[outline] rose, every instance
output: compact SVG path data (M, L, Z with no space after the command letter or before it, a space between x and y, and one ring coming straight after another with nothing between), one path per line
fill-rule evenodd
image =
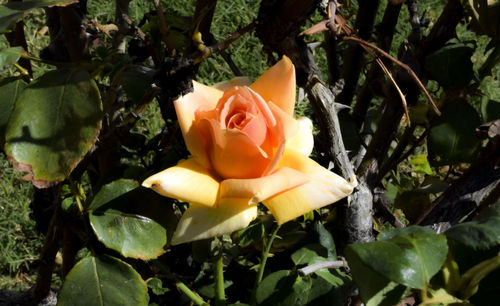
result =
M193 81L194 91L176 100L174 104L185 142L191 156L177 165L154 175L144 181L143 186L151 188L162 195L178 199L192 204L184 213L173 236L171 245L222 235L246 227L257 215L257 203L262 202L276 218L277 223L281 224L313 210L332 203L350 194L356 182L349 183L307 157L311 153L313 145L312 124L308 118L293 119L295 99L295 72L293 64L286 56L249 86L245 86L241 78L209 87Z

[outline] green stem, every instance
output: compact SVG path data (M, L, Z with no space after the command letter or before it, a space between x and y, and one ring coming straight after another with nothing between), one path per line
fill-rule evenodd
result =
M167 279L173 280L177 289L186 295L195 305L202 306L208 306L209 304L204 301L198 294L194 292L173 274L170 271L168 267L160 261L155 259L154 263L165 275Z
M224 286L223 265L223 248L221 244L220 247L216 252L214 260L214 268L215 290L215 306L222 306L226 305L225 290Z
M280 227L278 224L274 229L265 245L265 248L263 249L262 256L257 275L254 285L251 300L250 305L256 305L256 297L257 289L263 277L264 272L267 260L269 256L271 247L278 231Z
M175 285L179 291L180 291L186 295L195 305L203 306L207 305L208 306L209 304L205 302L202 298L190 289L182 282L178 280L175 283Z

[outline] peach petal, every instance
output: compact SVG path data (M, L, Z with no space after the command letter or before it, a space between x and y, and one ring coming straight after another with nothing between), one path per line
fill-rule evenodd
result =
M286 113L272 102L267 103L273 114L275 119L280 123L281 129L283 133L283 138L288 139L292 137L298 132L299 128L298 122L293 117Z
M346 180L321 166L314 161L300 153L287 149L283 156L279 166L283 166L290 167L307 175L310 179L309 183L304 184L263 201L263 203L271 212L279 224L287 222L315 209L320 208L335 202L351 194L357 184L354 178L348 183Z
M251 85L249 86L264 98L265 101L272 101L280 108L289 115L293 116L294 112L296 90L295 69L293 64L289 58L283 55L283 58L276 64L270 68Z
M211 207L217 203L217 197L219 190L219 182L213 178L207 170L197 163L193 157L183 161L176 165L153 175L145 180L141 185L152 189L161 195L181 200L182 201L189 202ZM196 192L193 192L193 186L196 186Z
M215 120L204 119L200 121L202 128L211 131L211 137L212 141L209 145L208 149L212 166L215 171L223 178L253 178L260 177L270 163L270 159L264 151L258 146L244 133L235 129L223 130Z
M228 179L221 182L220 194L220 198L239 198L248 199L248 204L255 204L260 202L279 193L286 191L309 182L309 178L305 175L293 169L283 167L278 169L270 175L253 179Z
M183 96L174 102L175 107L179 123L187 148L192 155L203 166L209 168L209 161L204 148L204 138L196 128L193 123L197 112L203 112L212 111L216 107L218 100L222 97L223 92L217 89L209 87L195 81L193 83L194 91Z
M204 239L231 233L246 227L252 221L257 217L257 205L248 205L247 201L243 199L235 199L229 198L221 201L217 207L207 207L194 204L184 212L177 226L170 244L175 245L192 241Z
M301 117L296 120L298 124L298 131L295 135L290 138L288 138L286 144L286 148L292 149L306 156L310 155L312 151L314 146L313 127L312 121L306 117Z
M238 86L251 86L249 85L253 83L252 82L250 78L246 76L242 76L240 77L236 77L228 81L223 81L215 84L211 87L224 91L230 89L231 87Z

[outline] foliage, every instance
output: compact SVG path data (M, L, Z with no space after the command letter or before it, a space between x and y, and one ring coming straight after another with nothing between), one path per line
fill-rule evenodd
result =
M0 251L1 286L22 273L38 274L32 292L34 301L43 299L50 290L53 264L63 254L61 267L56 270L64 281L58 290L58 304L147 305L230 304L237 305L341 305L357 299L368 305L394 305L402 302L425 305L493 305L500 289L500 205L498 198L500 183L499 1L342 1L336 11L338 32L331 31L328 10L315 0L287 1L284 7L279 1L211 0L150 2L115 0L122 11L103 1L32 0L28 1L0 1L0 146L2 153L0 168ZM312 155L322 165L331 166L346 178L354 172L360 185L348 201L316 210L278 227L267 208L259 204L259 215L249 226L230 235L170 246L179 217L192 205L165 197L140 186L144 179L188 157L172 101L191 91L191 79L210 85L241 75L254 79L285 54L295 63L298 88L296 114L308 114L314 122L316 146ZM421 87L404 66L368 45L351 40L357 36L390 53L414 71ZM326 86L332 97L349 106L348 110L317 94L317 85ZM436 112L422 91L425 87L440 111ZM343 138L333 139L341 131L332 123L339 120ZM368 213L357 209L366 204ZM41 238L34 227L47 236Z

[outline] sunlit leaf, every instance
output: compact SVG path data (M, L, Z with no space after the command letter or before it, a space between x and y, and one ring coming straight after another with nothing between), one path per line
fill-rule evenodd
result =
M20 52L24 49L21 47L14 47L10 48L7 48L0 50L0 69L6 66L11 65L15 63L19 60L20 56Z
M2 97L0 100L0 148L2 148L4 144L5 138L5 133L7 125L8 120L13 109L15 101L19 95L26 86L25 82L19 79L15 78L7 78L0 81L0 96Z
M445 233L448 238L458 242L474 250L486 250L500 245L500 203L494 206L489 208L479 216L476 220L455 225L449 229Z
M29 172L29 176L24 178L31 180L36 187L43 188L50 186L56 182L65 180L72 170L92 147L96 141L101 126L102 114L102 106L99 91L95 83L87 72L82 70L59 70L48 72L27 86L18 97L7 125L5 151L9 158L14 164L14 168L19 171Z
M108 184L102 187L89 206L90 212L89 219L92 227L98 239L108 247L117 251L123 256L146 260L155 258L164 253L167 239L171 237L177 221L167 199L146 188L139 187L139 182L121 179Z
M360 273L364 270L369 269L396 283L413 288L423 289L433 276L438 272L445 260L448 249L445 236L435 234L430 230L415 226L384 232L379 237L379 241L367 243L349 245L346 250L346 256L354 278L356 282L368 282Z
M109 256L104 255L96 257L94 256L85 257L75 265L66 277L58 296L58 305L64 306L91 305L129 305L133 306L144 305L148 305L147 298L147 288L146 284L138 273L128 264L116 258Z
M416 155L409 161L409 165L413 166L413 170L417 173L432 175L434 172L431 168L429 163L427 159L427 155L425 154L418 154L420 155Z

